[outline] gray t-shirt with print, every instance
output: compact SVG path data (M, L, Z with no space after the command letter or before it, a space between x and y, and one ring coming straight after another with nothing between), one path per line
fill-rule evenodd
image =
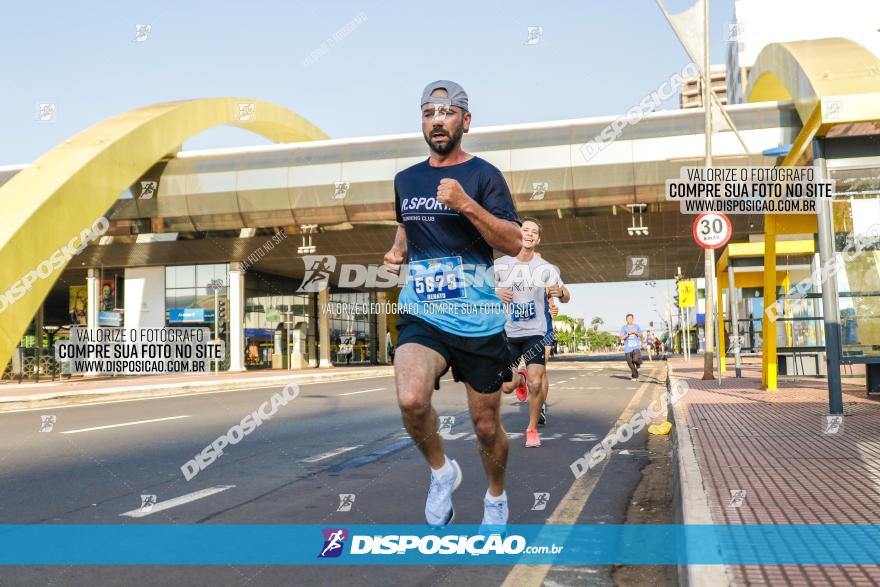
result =
M531 261L519 261L516 257L506 256L498 258L494 263L496 287L513 290L513 302L505 306L506 315L505 330L508 337L544 336L548 330L545 308L547 303L546 288L557 284L563 285L558 269L536 254Z

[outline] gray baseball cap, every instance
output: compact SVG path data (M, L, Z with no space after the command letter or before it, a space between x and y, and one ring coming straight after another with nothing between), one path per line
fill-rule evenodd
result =
M447 80L438 80L427 85L423 92L420 106L428 103L445 104L459 107L468 112L468 96L462 87L457 83ZM449 97L432 96L431 94L438 89L445 89Z

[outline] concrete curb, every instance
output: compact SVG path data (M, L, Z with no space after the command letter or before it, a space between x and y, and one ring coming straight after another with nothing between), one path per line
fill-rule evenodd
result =
M391 366L367 370L332 372L298 376L294 374L255 378L237 378L220 382L212 381L187 383L143 385L131 385L120 387L50 391L45 393L0 397L0 413L30 408L41 408L96 403L127 399L141 399L157 397L171 397L196 393L208 393L222 391L238 391L262 387L282 386L292 382L302 385L316 383L344 381L392 376L394 372Z
M713 524L707 492L696 457L693 440L681 404L677 406L670 401L667 411L673 415L673 457L677 465L674 478L674 490L677 522L684 524ZM690 587L727 587L733 585L732 574L728 565L679 565L679 584ZM667 389L671 388L674 377L672 366L667 364Z

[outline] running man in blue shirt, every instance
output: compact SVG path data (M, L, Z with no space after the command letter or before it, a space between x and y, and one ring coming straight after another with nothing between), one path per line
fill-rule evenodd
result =
M634 318L633 314L627 314L626 319L626 324L622 326L619 335L620 341L624 343L624 350L626 361L631 371L631 380L638 380L638 369L641 365L641 345L643 334L639 326L634 323Z
M398 401L405 427L431 468L431 481L424 512L429 526L446 526L454 517L452 493L461 483L462 472L455 460L447 459L431 399L442 375L451 368L455 380L465 384L471 415L489 485L484 500L483 526L505 527L509 515L504 485L509 442L500 418L500 390L504 381L511 379L510 358L504 331L505 318L501 302L494 290L493 249L515 256L522 247L520 224L508 186L501 172L488 162L465 152L461 145L462 135L468 131L471 120L467 95L458 84L445 80L429 84L421 96L422 133L430 149L430 158L398 173L394 180L398 228L394 244L385 257L385 264L395 271L407 262L408 274L398 304L407 310L397 318L398 338L394 361Z

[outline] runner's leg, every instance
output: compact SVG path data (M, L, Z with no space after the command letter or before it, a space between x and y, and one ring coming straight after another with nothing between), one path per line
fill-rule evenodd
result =
M446 362L443 356L431 349L415 343L406 343L397 348L395 354L395 377L399 406L405 428L433 470L444 466L445 460L442 438L437 434L438 426L437 415L431 404L431 399L435 382L446 368Z
M514 362L511 363L512 377L511 381L506 381L502 383L501 391L506 394L511 393L521 386L525 384L525 380L520 373L520 366L523 360L522 349L515 343L508 339L508 347L510 355ZM527 393L523 388L519 393Z
M638 378L638 372L634 364L634 360L633 356L635 351L625 353L625 356L627 364L631 370L631 378Z
M528 374L528 382L530 390L534 390L529 394L529 422L528 429L537 429L538 421L541 408L546 398L546 390L549 388L545 386L545 366L540 364L531 364L527 366Z
M504 490L506 468L508 452L508 438L500 418L500 393L479 393L466 383L469 410L478 442L478 446L489 484L489 494L493 496L501 496Z
M507 381L502 384L501 391L506 394L512 393L521 383L521 377L519 373L516 369L513 369L513 376L511 381Z
M549 375L545 368L545 370L543 380L543 391L544 401L542 407L542 412L544 416L544 423L546 423L546 419L548 416L547 400L549 395ZM545 366L549 364L552 347L545 346ZM540 418L539 423L542 421Z

